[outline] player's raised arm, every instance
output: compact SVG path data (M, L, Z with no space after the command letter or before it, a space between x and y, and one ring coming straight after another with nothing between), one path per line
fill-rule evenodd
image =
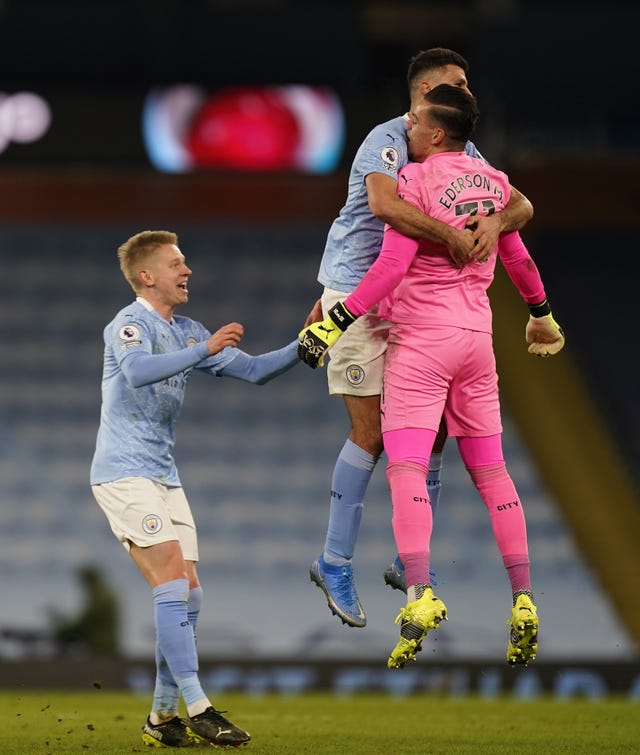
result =
M424 238L445 245L456 264L463 265L470 259L474 249L475 239L469 230L455 228L426 214L409 202L402 198L402 188L395 179L380 173L372 173L365 178L370 209L375 216L402 234L414 239Z

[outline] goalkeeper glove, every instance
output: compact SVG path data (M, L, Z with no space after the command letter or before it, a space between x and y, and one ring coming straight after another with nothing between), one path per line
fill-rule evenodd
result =
M547 357L556 354L563 348L565 341L563 330L554 319L548 302L546 298L541 304L529 306L530 312L530 317L526 327L525 335L529 353L543 357Z
M319 365L323 367L324 357L329 348L335 343L342 334L356 319L341 302L337 302L329 311L328 315L323 321L314 323L303 330L299 333L298 358L314 369Z

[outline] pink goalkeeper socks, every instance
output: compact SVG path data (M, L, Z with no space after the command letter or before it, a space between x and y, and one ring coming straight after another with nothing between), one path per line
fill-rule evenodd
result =
M527 539L525 518L517 492L504 463L467 469L489 512L495 539L511 582L512 591L531 589Z
M432 513L426 487L427 467L410 462L390 462L387 467L387 477L391 491L393 512L392 525L398 552L405 568L407 586L430 583L429 570L429 545L432 528Z

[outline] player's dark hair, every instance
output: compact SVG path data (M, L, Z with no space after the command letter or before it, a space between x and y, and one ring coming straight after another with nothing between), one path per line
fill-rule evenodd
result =
M465 92L462 88L446 84L442 84L435 87L424 95L424 101L429 104L429 115L445 132L450 141L466 143L473 133L479 116L479 110L475 96Z
M419 52L410 59L407 74L407 80L410 91L416 85L418 79L434 69L442 68L448 65L459 66L467 75L469 65L466 59L458 53L448 48L436 47L425 50Z

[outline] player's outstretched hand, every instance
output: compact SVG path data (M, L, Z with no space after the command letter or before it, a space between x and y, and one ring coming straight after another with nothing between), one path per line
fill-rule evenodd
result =
M311 324L321 321L323 319L322 312L321 299L318 299L314 304L312 309L307 316L303 328L307 328Z
M299 333L298 358L314 369L319 365L323 367L324 357L329 349L356 318L347 310L342 303L338 302L329 312L328 316L323 320L312 324L305 328Z
M234 322L223 326L210 336L207 342L209 355L213 355L220 352L224 348L228 346L237 346L244 334L244 328L240 323Z
M539 317L530 316L525 333L526 341L529 345L528 350L529 353L543 357L547 357L557 354L563 347L565 343L565 337L562 329L554 319L552 313Z

